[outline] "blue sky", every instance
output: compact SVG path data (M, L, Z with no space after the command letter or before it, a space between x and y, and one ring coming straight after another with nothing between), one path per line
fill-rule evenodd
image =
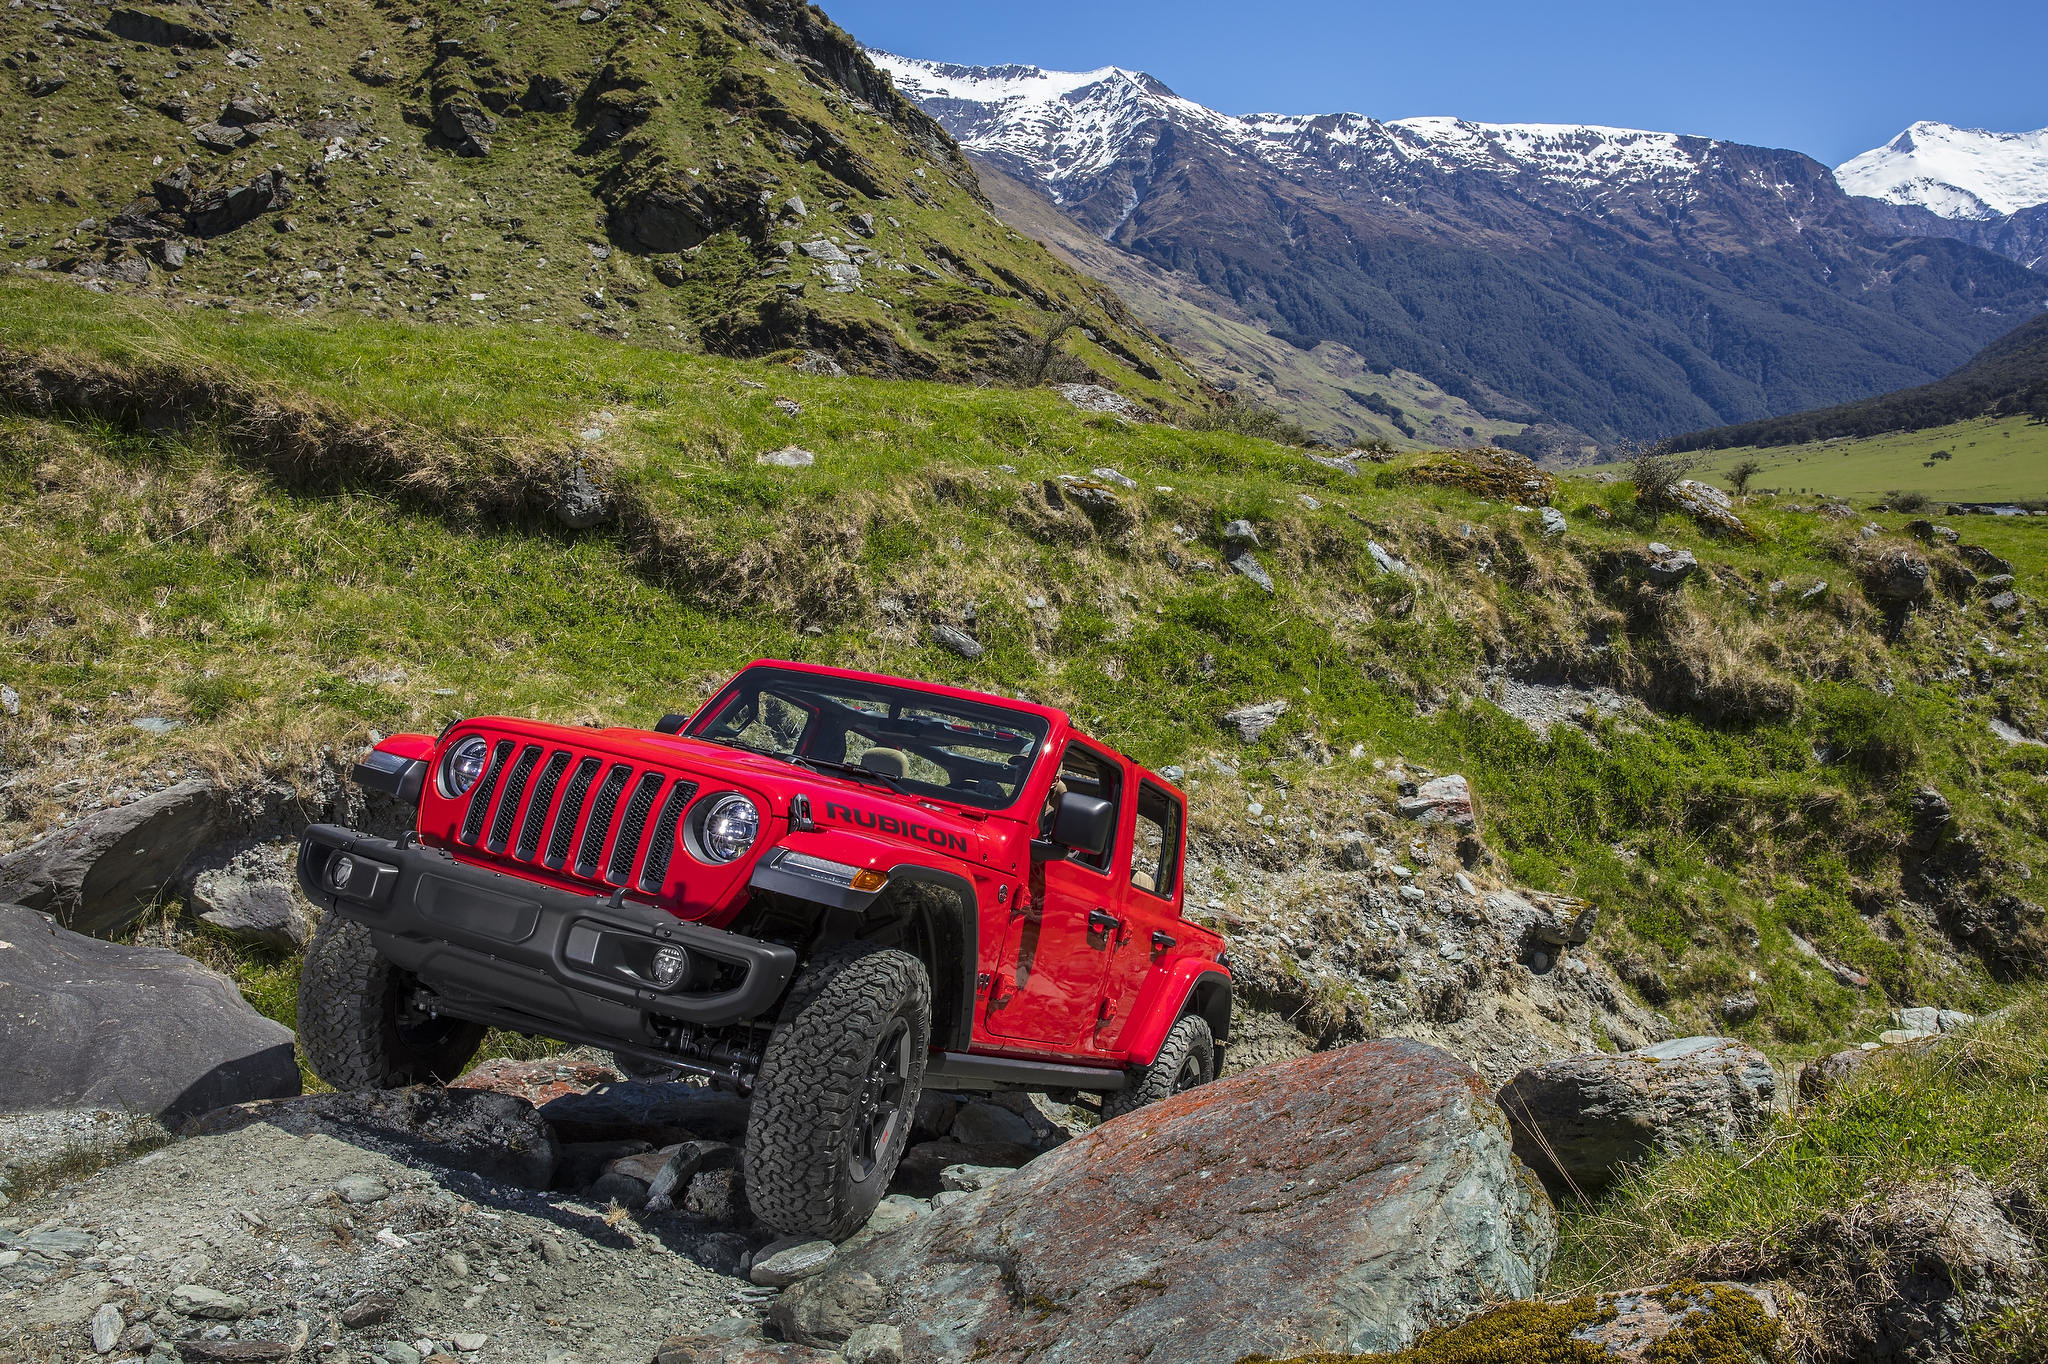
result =
M978 64L1017 61L1070 70L1116 65L1149 71L1187 97L1231 113L1359 111L1380 118L1443 114L1500 122L1584 122L1684 132L1802 150L1832 165L1887 140L1918 118L2010 131L2048 127L2048 3L2038 0L1952 0L1947 3L1825 0L1730 0L1708 5L1471 0L1461 4L1276 0L1227 4L1211 0L820 0L831 17L864 42L908 55Z

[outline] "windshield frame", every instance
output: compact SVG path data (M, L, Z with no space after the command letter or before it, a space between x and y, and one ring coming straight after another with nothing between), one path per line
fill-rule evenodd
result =
M697 711L680 735L780 761L814 775L868 785L903 799L944 803L975 812L996 813L1013 809L1025 796L1034 773L1055 738L1054 720L1036 708L1006 705L1000 698L967 697L900 679L765 662L743 669ZM858 769L858 759L810 750L813 741L826 735L817 724L832 717L828 707L845 712L846 723L832 728L831 734L855 732L860 715L904 726L907 713L928 712L983 729L989 738L1002 737L1026 741L1016 760L1002 766L1015 773L1015 789L1008 795L980 793L958 785L934 785L913 775L845 773L810 763L843 763ZM735 742L736 734L711 734L721 715L745 695L763 690L774 692L806 718L790 752ZM943 734L926 733L923 744L912 747L917 737L907 732L890 736L890 744L957 777L952 767L932 756ZM888 709L879 714L844 704L840 698L882 700ZM955 751L946 757L995 769L996 764ZM875 746L884 746L867 733L857 734ZM995 778L1007 785L1012 777Z

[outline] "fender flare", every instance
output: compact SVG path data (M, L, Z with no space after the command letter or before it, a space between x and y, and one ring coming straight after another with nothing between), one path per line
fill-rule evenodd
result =
M786 838L760 858L749 880L752 889L788 895L864 916L901 884L930 885L950 893L954 908L930 903L911 915L912 930L921 941L933 991L932 1047L965 1051L971 1044L979 962L979 905L973 877L963 868L919 861L899 861L903 847L835 829ZM887 873L888 883L879 891L861 892L806 877L778 867L776 853L783 847Z
M1227 970L1211 960L1192 957L1173 963L1164 982L1151 996L1151 1003L1125 1032L1129 1065L1142 1066L1151 1064L1175 1023L1190 1013L1201 1014L1209 1024L1220 1054L1228 1046L1235 987Z

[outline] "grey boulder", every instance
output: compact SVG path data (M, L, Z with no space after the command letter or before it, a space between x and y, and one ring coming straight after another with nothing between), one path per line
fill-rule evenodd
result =
M788 1288L767 1318L785 1340L816 1346L838 1345L874 1323L899 1328L907 1360L1031 1359L1040 1364L1139 1358L1158 1364L1402 1349L1425 1329L1460 1319L1486 1301L1532 1294L1556 1245L1555 1214L1539 1186L1513 1157L1507 1126L1472 1068L1446 1052L1410 1040L1385 1039L1276 1065L1189 1092L1101 1125L1008 1177L863 1246L845 1249L822 1274Z
M252 850L227 866L204 870L194 877L187 901L202 920L239 939L281 951L301 950L309 939L317 911L302 896L288 864L266 848Z
M165 949L107 943L64 930L39 913L15 905L0 905L0 1049L8 1082L0 1088L0 1112L95 1106L146 1113L174 1122L227 1104L299 1094L300 1082L291 1030L256 1013L228 980L188 958Z
M70 929L97 936L110 936L128 928L156 902L159 893L215 831L220 811L219 792L210 782L191 779L126 805L99 811L0 860L0 901L51 912Z
M1574 1190L1590 1195L1604 1188L1625 1169L1656 1154L1704 1144L1726 1149L1764 1124L1772 1113L1777 1087L1776 1073L1764 1054L1734 1038L1694 1037L1665 1042L1633 1052L1570 1057L1524 1070L1499 1091L1499 1102L1515 1132L1515 1152L1560 1196Z

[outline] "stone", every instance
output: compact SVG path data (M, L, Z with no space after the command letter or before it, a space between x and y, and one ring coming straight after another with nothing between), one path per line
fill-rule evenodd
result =
M159 894L215 831L221 804L220 790L209 781L189 780L125 805L100 811L0 859L0 901L51 912L71 930L96 936L111 936L127 929L158 900Z
M812 259L827 263L848 263L851 259L841 247L829 240L822 238L801 244L800 248L804 254Z
M388 1364L422 1364L422 1354L416 1347L406 1342L391 1340L385 1342L380 1352Z
M1878 1049L1850 1048L1813 1061L1799 1070L1798 1090L1801 1101L1807 1103L1818 1102L1839 1089L1870 1061Z
M744 1226L752 1224L753 1218L745 1193L743 1173L736 1162L716 1168L704 1168L690 1178L682 1205L687 1212L702 1220L721 1225Z
M1070 405L1080 410L1111 415L1133 422L1157 422L1158 417L1138 403L1104 386L1097 384L1062 383L1053 385L1054 392Z
M450 1342L459 1353L475 1353L482 1350L488 1341L488 1336L481 1333L455 1333L450 1338Z
M1428 824L1446 823L1461 830L1471 830L1477 826L1473 799L1467 779L1463 775L1452 774L1433 779L1419 786L1414 795L1401 797L1396 807L1402 817Z
M749 1280L758 1285L783 1288L822 1272L838 1249L832 1241L799 1237L788 1237L768 1244L758 1253L748 1271Z
M1717 1008L1724 1021L1732 1025L1738 1025L1752 1020L1759 1011L1760 1001L1755 993L1747 991L1721 999Z
M1137 482L1113 468L1105 467L1092 469L1091 473L1098 479L1128 489L1135 490L1138 486Z
M8 1082L0 1091L0 1112L89 1106L151 1114L173 1123L223 1105L298 1094L301 1086L291 1031L255 1012L229 980L184 956L162 948L106 943L65 930L33 910L0 904L0 987L0 1054L7 1057Z
M933 642L964 659L971 661L982 657L986 648L972 636L957 628L946 624L933 624L928 627L928 634Z
M960 1107L949 1132L954 1140L969 1145L1009 1144L1037 1145L1038 1135L1030 1124L1020 1115L991 1103L977 1102Z
M93 1350L100 1355L109 1354L120 1340L126 1324L120 1308L110 1301L100 1305L94 1313L88 1327Z
M1987 609L1996 614L2007 614L2016 610L2020 604L2017 594L2010 591L2002 591L1988 598L1985 603Z
M941 1193L967 1192L975 1193L991 1187L1015 1173L1012 1168L968 1165L947 1166L940 1174Z
M281 951L302 950L309 939L316 912L304 898L294 881L283 879L251 879L231 868L205 871L195 878L187 901L203 920L241 940Z
M1565 534L1568 528L1567 520L1563 513L1554 507L1544 507L1539 514L1540 533L1546 538L1553 538Z
M850 1335L840 1351L848 1364L905 1364L907 1357L904 1336L901 1328L884 1324L874 1324L859 1328Z
M755 462L759 465L791 469L812 467L816 461L815 453L792 444L758 456Z
M1700 565L1691 551L1653 542L1647 546L1649 558L1643 569L1646 578L1656 586L1666 588L1677 586L1695 573Z
M927 1089L921 1094L913 1119L912 1140L931 1140L945 1137L950 1133L953 1121L961 1106L959 1098L945 1092Z
M1201 1087L1098 1126L980 1194L961 1199L890 1236L844 1252L823 1274L791 1287L768 1308L768 1321L783 1338L817 1346L847 1343L871 1323L898 1326L906 1358L949 1364L980 1357L1066 1364L1136 1357L1158 1364L1400 1350L1428 1328L1457 1321L1491 1298L1528 1296L1540 1281L1556 1243L1556 1217L1541 1190L1513 1158L1508 1128L1472 1068L1446 1052L1407 1039L1385 1039L1277 1064Z
M263 1364L268 1361L289 1360L295 1352L288 1342L257 1339L201 1339L178 1342L179 1357L189 1364ZM399 1364L395 1359L389 1364Z
M266 123L274 117L273 107L259 96L241 95L229 100L222 113L220 122L238 126Z
M899 1163L892 1191L924 1199L941 1192L943 1173L947 1168L963 1165L996 1168L1017 1168L1029 1163L1041 1153L1036 1145L1017 1144L972 1146L950 1139L912 1144L907 1148Z
M20 715L20 694L12 686L0 686L0 709L11 717Z
M210 1113L184 1127L186 1135L218 1135L261 1122L301 1137L319 1133L404 1160L422 1161L441 1168L464 1171L530 1189L548 1189L559 1156L555 1131L527 1101L486 1090L417 1086L398 1090L325 1093L236 1105Z
M366 1206L390 1198L391 1190L387 1185L374 1177L362 1175L350 1175L335 1182L334 1192L346 1202L358 1206Z
M648 1180L646 1209L651 1212L662 1212L672 1208L679 1189L687 1202L699 1176L708 1171L733 1169L738 1163L740 1151L731 1145L714 1141L688 1141L668 1148L668 1157Z
M1239 519L1232 521L1225 526L1222 537L1227 545L1244 545L1257 546L1261 543L1256 528L1247 520Z
M122 39L164 47L178 46L206 49L232 45L232 35L207 21L209 16L197 8L116 5L111 11L106 24L107 31Z
M1392 554L1375 541L1368 541L1368 551L1375 564L1384 572L1404 576L1412 576L1412 571L1405 561Z
M242 185L193 192L185 211L187 230L194 235L212 237L234 230L267 211L286 207L290 201L288 179L281 170L265 171Z
M1957 546L1957 553L1974 569L1988 577L2005 577L2009 579L2016 573L2015 566L2009 561L1979 546L1963 544Z
M1897 604L1918 601L1927 594L1931 569L1928 561L1910 548L1895 545L1864 557L1858 564L1859 575L1866 590L1879 601Z
M1230 559L1229 564L1232 569L1255 584L1268 594L1272 594L1275 590L1274 582L1270 575L1252 554L1247 551Z
M238 1320L248 1315L251 1305L247 1299L201 1285L187 1284L176 1287L170 1295L168 1305L172 1311L188 1317L213 1320Z
M192 130L193 139L209 150L221 153L229 153L257 140L259 136L251 129L221 122L209 122L195 126Z
M583 460L577 459L567 470L549 508L550 515L564 527L574 530L590 529L608 519L612 511L612 497L596 480Z
M798 373L809 375L827 377L845 377L846 371L832 356L816 350L806 350L794 367Z
M1753 538L1753 534L1733 509L1733 501L1727 493L1714 486L1691 479L1684 479L1674 484L1668 493L1672 507L1688 515L1703 528L1745 539Z
M1686 1283L1631 1289L1599 1296L1602 1318L1573 1332L1572 1339L1586 1343L1617 1364L1638 1364L1648 1358L1701 1358L1692 1352L1702 1347L1686 1336L1689 1329L1713 1330L1712 1359L1730 1364L1773 1364L1784 1356L1778 1347L1782 1334L1775 1304L1767 1291L1741 1284ZM1668 1340L1670 1355L1655 1348Z
M1242 741L1248 744L1256 742L1270 730L1290 708L1290 703L1283 698L1275 701L1243 705L1225 713L1223 720L1236 729Z
M1693 1037L1666 1042L1629 1053L1582 1055L1525 1069L1500 1090L1499 1101L1515 1131L1515 1153L1561 1197L1575 1190L1589 1196L1605 1188L1623 1169L1653 1156L1703 1144L1727 1149L1768 1121L1778 1081L1769 1060L1754 1048L1731 1038Z

